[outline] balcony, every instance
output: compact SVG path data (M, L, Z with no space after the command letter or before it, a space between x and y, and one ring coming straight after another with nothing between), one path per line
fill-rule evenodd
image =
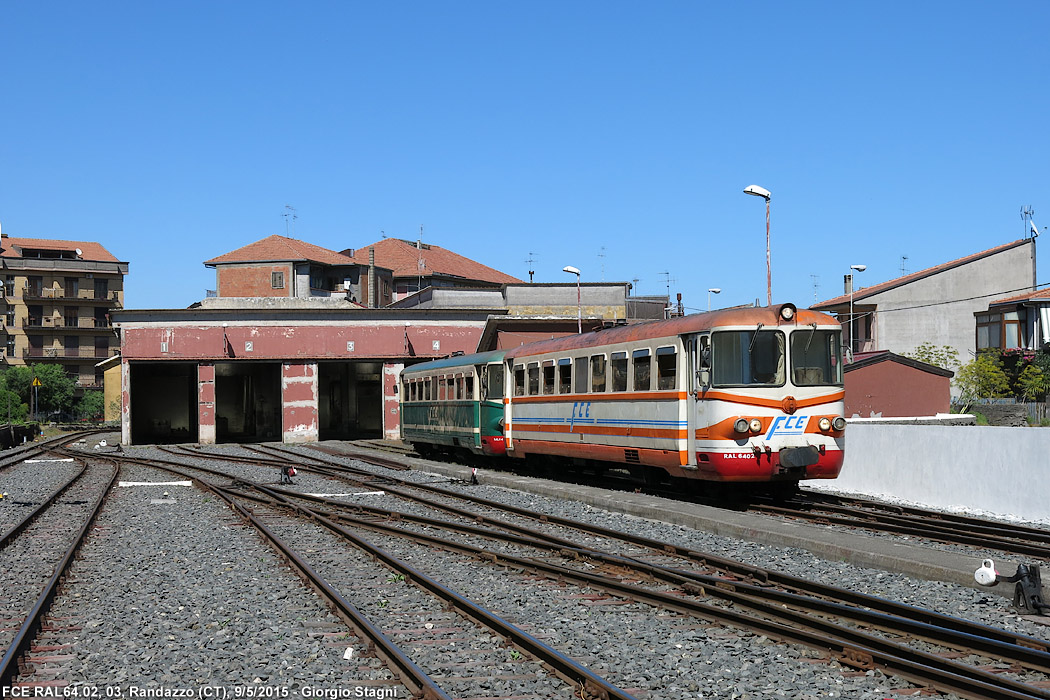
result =
M81 290L67 294L64 289L48 287L24 286L22 292L22 299L27 302L32 301L47 301L58 304L74 303L79 304L103 304L121 308L120 292L115 290Z
M26 317L22 319L21 328L27 332L64 332L108 330L112 328L111 322L106 319L85 318L73 319L66 319L62 317L46 316L42 317Z
M40 348L30 348L22 349L22 357L26 360L37 359L55 361L73 361L80 362L91 360L97 362L119 354L119 348L108 348L104 350L93 348L64 348L60 347Z

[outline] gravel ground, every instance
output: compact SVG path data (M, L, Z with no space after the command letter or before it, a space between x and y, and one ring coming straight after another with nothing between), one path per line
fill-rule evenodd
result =
M484 599L485 603L555 646L563 643L599 673L612 669L639 687L657 687L661 682L676 688L671 697L745 698L778 697L812 698L837 697L882 698L900 683L875 672L860 675L842 674L842 669L803 661L813 653L669 615L654 624L652 610L636 605L584 605L561 589L524 596L505 585L505 576L480 573L476 562L439 565L427 552L411 554L411 546L402 552L418 566L436 566L435 575ZM449 484L451 488L514 505L641 534L764 567L792 572L809 571L810 575L852 589L894 599L1042 638L1047 630L1011 614L1004 599L967 588L923 581L835 562L821 561L803 550L757 545L663 523L609 512L583 504L547 498L496 487ZM347 492L355 489L335 486L330 480L301 472L295 488L307 492ZM226 463L221 469L261 481L276 481L276 469ZM403 510L413 510L397 498L372 495L346 499ZM447 478L420 472L399 472L396 476L415 481L449 483ZM347 464L388 476L390 471L347 460ZM234 445L210 449L230 454L251 454ZM145 449L128 450L135 455L173 457ZM200 464L218 469L217 463L201 459ZM312 455L310 448L300 448L303 455Z
M243 527L226 504L195 488L168 486L118 488L107 503L52 612L51 619L73 621L75 629L58 641L73 645L53 675L77 685L122 687L126 698L129 688L222 686L276 689L287 687L294 697L306 688L382 688L399 693L388 697L409 697L406 689L395 683L373 681L391 677L374 659L360 658L364 648L358 640L251 530ZM172 481L170 473L132 466L123 470L121 478L128 481ZM342 658L348 647L353 649L352 661Z

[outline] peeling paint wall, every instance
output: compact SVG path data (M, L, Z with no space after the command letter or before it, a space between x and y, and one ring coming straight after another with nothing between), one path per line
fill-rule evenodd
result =
M211 364L203 363L198 366L198 444L215 444L216 440L215 385L215 367Z
M319 437L318 394L318 371L317 364L313 362L287 362L282 365L282 395L283 443L316 442Z
M384 436L388 439L398 439L400 435L400 420L398 386L398 379L405 363L386 363L383 369L383 422Z

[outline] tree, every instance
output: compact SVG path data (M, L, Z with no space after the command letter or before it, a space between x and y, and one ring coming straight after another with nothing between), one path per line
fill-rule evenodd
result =
M975 359L959 368L955 378L956 385L960 388L961 398L965 401L972 401L976 399L1006 397L1010 390L1009 381L998 358L992 354L980 353Z
M959 365L957 350L950 346L936 346L927 341L921 344L912 351L908 353L902 353L903 356L952 371Z
M73 407L75 384L74 380L67 376L63 368L56 364L38 364L26 367L12 367L4 372L4 381L7 388L17 394L21 402L30 405L30 398L33 394L33 378L39 379L41 384L36 393L39 403L36 409L37 415L55 412L69 412Z
M76 403L75 412L79 418L91 420L102 420L104 415L105 403L104 392L97 390L86 390L84 394Z
M1047 392L1048 379L1039 367L1033 364L1029 364L1020 374L1017 381L1017 387L1021 398L1025 401L1035 399L1037 395L1044 394Z

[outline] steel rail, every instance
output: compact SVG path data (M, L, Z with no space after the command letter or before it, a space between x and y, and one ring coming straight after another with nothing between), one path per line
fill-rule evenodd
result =
M763 569L663 541L613 530L561 517L535 513L526 509L452 491L428 484L419 484L388 476L380 476L385 480L408 487L514 514L539 522L553 524L646 548L658 553L678 557L702 566L718 569L760 585L775 585L851 605L870 608L876 611L976 637L981 637L1039 651L1050 652L1050 641L1013 633L924 609L774 571ZM481 522L496 524L504 522L417 496L386 485L386 490L401 497ZM362 483L346 477L345 472L375 476L369 472L316 457L309 458L331 467L335 473L309 465L296 464L309 470ZM574 543L519 526L512 526L513 531L522 532L532 537L575 547ZM293 452L275 449L290 456L299 456Z
M411 540L437 548L454 551L494 563L537 572L551 578L601 590L632 600L712 621L755 631L785 641L799 643L835 654L843 664L865 667L879 666L914 682L972 698L1050 698L1050 692L976 668L968 666L879 637L745 595L732 595L732 591L720 587L721 581L712 580L710 589L693 584L692 593L702 595L713 593L758 612L770 619L750 616L669 593L656 591L608 577L550 564L540 560L499 553L417 532L407 532L395 526L344 516L356 526ZM296 505L267 487L260 487L259 491L284 502L288 507L309 514L323 523L327 515ZM333 523L327 527L373 549L378 557L383 558L383 551ZM400 572L415 579L419 574L408 567Z
M249 484L254 488L269 495L282 505L307 517L348 540L360 549L411 581L455 607L461 614L490 629L553 668L561 677L593 696L602 700L637 700L634 696L613 685L601 677L551 648L515 626L447 588L409 565L311 510L298 505L260 484ZM350 607L367 623L367 619L316 573L289 548L285 544L283 554L298 567L303 567L324 584L326 597L333 595ZM232 505L235 498L244 496L231 489L210 484L184 471L168 466L156 466L202 483ZM265 531L265 526L242 506L237 511L251 515L253 526ZM400 656L415 666L398 648L382 636ZM271 533L266 537L273 542L280 541L275 534ZM448 697L435 684L435 688L442 693L434 699ZM139 459L118 458L141 463ZM188 465L179 465L184 468L199 469ZM382 635L381 631L374 629L375 634ZM423 700L431 700L425 694Z
M790 641L817 647L839 655L842 662L855 664L876 663L890 671L921 684L929 683L932 675L936 676L935 683L970 697L1036 697L1045 698L1050 696L1022 683L1002 679L997 676L928 654L922 656L921 670L915 671L916 662L908 661L905 657L923 653L876 636L842 627L833 623L798 614L783 608L783 601L790 598L782 598L780 603L769 603L754 599L745 592L736 594L735 602L775 618L787 619L798 627L811 630L808 634L822 636L824 640L816 642L797 629L791 635L775 634L776 630L766 627L769 621L756 622L756 618L747 617L725 623L754 628L757 624L763 633ZM428 545L448 549L461 546L463 552L469 555L492 560L496 558L506 560L509 564L535 570L539 567L548 567L547 575L563 578L577 575L585 578L581 580L582 585L590 585L607 590L627 585L601 578L586 580L591 574L580 573L567 569L530 560L510 558L463 545L453 545L444 540L415 533L408 535L400 529L354 518L347 518L359 526L402 537L409 536L413 539L429 539ZM688 572L650 565L655 577L674 580L674 572L683 575L675 582L691 588L693 593L713 591L723 597L727 597L726 589L733 590L734 585L716 577L701 579L707 586L695 581L687 581L692 577ZM662 607L682 605L682 597L663 594L663 599L657 603L646 601L650 604L658 604ZM261 487L260 492L269 494L273 498L285 499L286 491ZM630 593L626 597L637 599L642 595L659 595L641 588L644 594L631 588L622 589ZM995 686L1002 687L1005 683L1007 695L986 695ZM679 611L704 617L702 612L684 610L679 607L671 607ZM229 478L227 474L197 467L187 467L220 475ZM1039 668L1045 660L1036 653L1036 661L1030 663ZM874 616L868 619L878 623L895 622ZM695 603L706 609L721 612L721 608ZM631 560L612 557L611 560L620 565ZM916 626L926 636L932 633L928 627ZM290 503L288 507L306 511L310 510ZM798 597L797 603L808 603L804 598ZM830 604L824 609L833 612L834 605ZM303 494L291 493L297 498L302 498ZM306 497L324 502L316 497ZM996 647L992 642L987 648ZM827 639L832 639L830 648ZM1002 645L995 651L1002 651ZM975 682L979 687L971 687Z
M86 464L81 464L81 468L65 483L56 490L21 520L0 536L0 549L9 546L19 534L23 531L40 515L62 494L83 476L86 470Z
M993 535L972 535L961 532L958 528L920 520L913 517L886 515L839 507L819 506L831 512L823 512L800 508L762 504L753 504L748 509L758 512L810 521L856 528L911 535L950 544L961 544L1011 553L1050 559L1050 545L1041 546Z
M678 586L685 592L745 602L749 600L771 600L779 604L848 619L882 629L905 633L951 648L979 653L1045 673L1050 673L1050 652L992 638L986 635L949 629L932 623L880 612L819 598L739 581L734 582L718 576L652 564L632 557L606 553L589 546L538 539L531 534L519 535L495 531L473 525L448 522L409 513L318 497L275 488L273 491L287 498L300 499L338 509L381 517L389 521L411 522L421 525L540 549L571 558L585 557L597 562L626 569L665 583ZM347 516L341 513L328 513L328 517L351 520L355 525L369 527L369 521Z
M44 587L36 603L16 634L0 662L0 686L5 687L10 686L19 673L18 662L24 654L28 652L33 641L41 629L44 617L50 609L61 583L101 510L103 504L119 474L119 466L114 468L111 479L96 501L68 550L56 566L52 576Z

